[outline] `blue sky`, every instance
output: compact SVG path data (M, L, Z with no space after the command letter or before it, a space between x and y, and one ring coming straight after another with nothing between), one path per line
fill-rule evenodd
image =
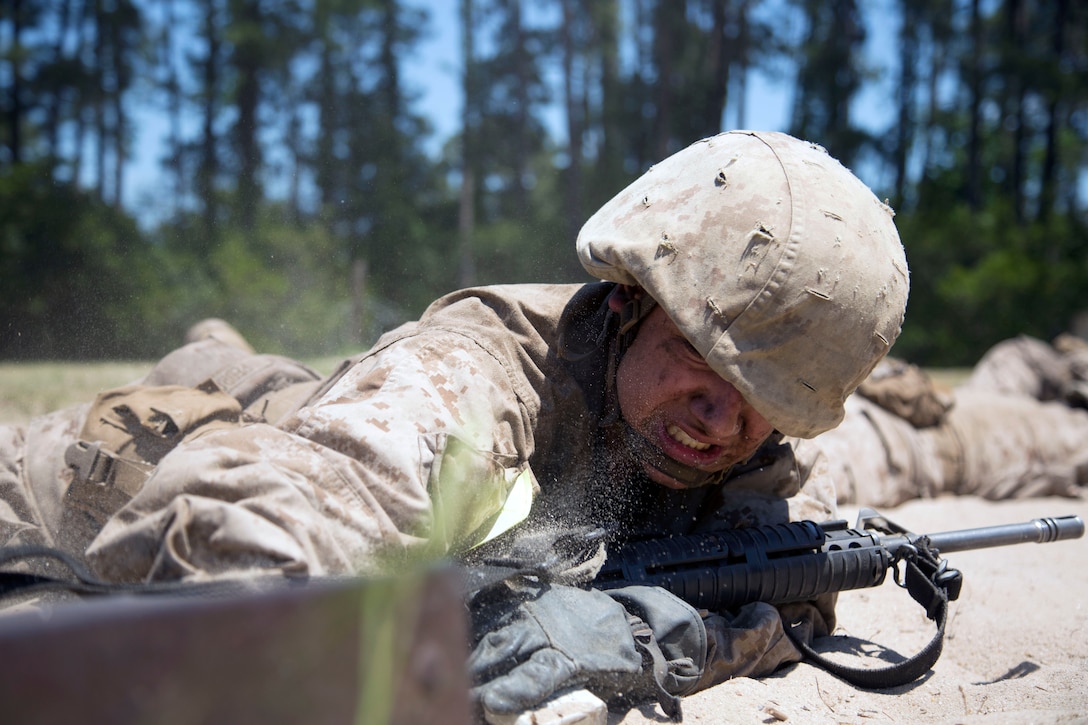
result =
M409 90L419 95L417 111L429 119L434 132L425 145L428 153L436 156L446 140L457 132L460 121L460 35L459 4L456 0L414 0L416 5L426 7L430 14L430 21L416 52L404 67L404 80ZM168 212L171 206L162 200L167 190L160 188L160 159L167 130L164 116L157 107L135 107L132 114L136 132L132 165L127 168L123 204L145 223L153 223L156 218ZM776 77L755 69L748 79L743 127L764 130L786 130L792 102L792 76L783 73ZM860 125L877 130L889 124L886 80L867 90L859 100L856 111ZM868 46L869 62L889 65L881 56L894 46L894 35L897 29L892 22L870 22ZM555 138L561 142L564 138L564 125L558 103L548 112L546 120ZM863 6L871 18L894 18L888 6L890 0L872 0ZM778 22L795 23L786 32L797 33L795 14L776 12ZM735 105L725 110L724 126L738 127ZM551 18L541 18L530 2L527 6L527 22L550 22ZM878 185L878 179L864 179L871 185ZM764 6L766 12L775 12L773 5ZM865 169L858 169L858 174L865 178Z
M422 94L420 107L431 120L437 133L436 147L458 130L460 104L460 36L459 3L454 0L431 2L416 0L416 4L427 7L431 15L430 28L415 60L406 67L406 81ZM757 69L752 71L747 90L745 127L763 130L785 130L791 113L793 76L774 77ZM895 35L898 30L896 16L892 11L890 0L868 0L861 5L869 20L866 52L869 63L886 67L890 65L886 55L895 45ZM890 122L887 103L889 84L887 77L866 90L858 105L859 122L864 126L882 127ZM765 15L774 15L779 23L787 24L787 33L794 35L801 31L796 14L781 11L781 3L771 2L760 7ZM563 138L563 126L557 108L552 121L557 138ZM527 6L528 22L542 19L531 3ZM736 123L735 108L730 107L725 114L726 124Z

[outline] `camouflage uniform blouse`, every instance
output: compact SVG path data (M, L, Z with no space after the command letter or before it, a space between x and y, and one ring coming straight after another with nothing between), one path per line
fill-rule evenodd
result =
M261 423L212 432L187 441L166 456L139 493L109 520L86 552L99 575L118 580L195 579L274 571L290 576L394 571L409 557L436 557L466 551L502 527L500 516L511 490L532 492L534 500L530 519L578 522L598 518L642 532L676 532L804 518L824 520L833 514L834 492L822 461L799 444L769 443L721 485L677 493L648 483L635 466L603 466L617 419L606 382L614 348L606 300L612 284L518 285L464 290L437 300L419 320L387 333L369 352L345 362L303 406L277 424ZM707 613L711 655L705 684L730 676L762 674L799 657L784 635L778 609L757 603L735 613ZM787 616L805 619L819 632L832 625L833 598L825 598L819 609L793 604Z

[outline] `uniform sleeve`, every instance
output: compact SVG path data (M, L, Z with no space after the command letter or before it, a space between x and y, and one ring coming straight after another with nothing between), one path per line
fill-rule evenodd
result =
M101 575L118 580L195 579L270 571L292 576L395 571L409 560L435 558L472 546L491 532L513 486L537 488L526 462L532 451L532 403L515 395L514 367L462 334L445 330L405 338L353 366L317 401L278 427L256 425L210 434L187 442L165 457L142 490L110 520L88 550L88 559Z

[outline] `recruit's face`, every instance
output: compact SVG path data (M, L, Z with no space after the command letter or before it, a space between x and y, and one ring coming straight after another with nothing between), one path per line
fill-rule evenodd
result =
M773 426L746 401L734 386L717 375L683 336L661 307L657 305L640 324L635 338L622 359L617 372L617 396L622 415L629 425L655 447L676 461L711 473L723 471L734 464L748 459L773 431ZM645 463L644 468L653 481L671 488L685 488L681 482Z

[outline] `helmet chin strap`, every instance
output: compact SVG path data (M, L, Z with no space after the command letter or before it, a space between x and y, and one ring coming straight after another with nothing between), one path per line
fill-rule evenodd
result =
M653 310L657 303L651 296L643 291L629 295L619 313L619 321L617 330L621 357L634 339L639 323Z

